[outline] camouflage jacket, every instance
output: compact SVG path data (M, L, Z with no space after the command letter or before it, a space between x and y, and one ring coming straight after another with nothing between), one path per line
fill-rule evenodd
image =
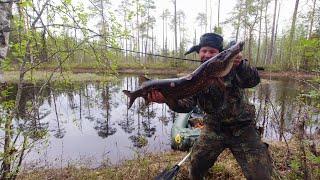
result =
M228 75L223 78L226 88L224 91L217 87L213 85L208 88L189 98L179 100L172 104L168 104L171 109L176 112L183 113L190 112L194 107L198 106L201 110L205 112L205 123L208 124L220 122L224 124L230 124L237 123L240 121L245 121L247 122L255 118L255 109L253 105L250 105L247 99L244 94L244 88L251 88L255 86L260 83L260 78L258 72L255 68L250 67L247 60L243 60L237 68L232 70Z

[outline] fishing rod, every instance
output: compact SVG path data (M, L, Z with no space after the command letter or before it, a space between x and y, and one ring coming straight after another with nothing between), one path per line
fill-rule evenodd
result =
M143 54L151 56L166 58L173 59L188 61L197 62L202 62L199 60L192 59L186 58L182 58L170 56L166 56L158 54L149 53L136 51L132 50L126 50L128 49L119 48L105 45L107 46L104 46L110 49L113 49L121 51L132 52L132 53ZM266 69L263 67L257 67L256 66L257 70L261 70L262 71Z
M127 49L120 48L109 46L104 46L110 49L113 49L121 51L125 51L139 54L143 54L151 56L160 57L172 59L182 60L196 62L202 62L199 60L192 59L186 58L182 58L170 56L168 56L157 54L143 52L131 50L127 50Z
M181 161L170 169L169 170L165 170L153 179L158 180L171 180L176 176L179 171L182 164L188 159L191 154L191 152L189 152Z

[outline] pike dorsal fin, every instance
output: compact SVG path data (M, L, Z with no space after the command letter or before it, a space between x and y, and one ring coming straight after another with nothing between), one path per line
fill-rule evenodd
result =
M150 79L142 75L140 75L139 78L139 85L140 85L144 82L151 80Z

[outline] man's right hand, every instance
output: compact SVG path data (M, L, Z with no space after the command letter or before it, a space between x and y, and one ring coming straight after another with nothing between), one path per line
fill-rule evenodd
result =
M148 101L150 102L163 103L165 102L165 98L161 92L157 90L153 90L149 93L148 94Z

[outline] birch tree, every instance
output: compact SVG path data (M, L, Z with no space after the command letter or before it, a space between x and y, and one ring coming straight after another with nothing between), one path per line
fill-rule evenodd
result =
M13 0L9 0L11 1L1 1L0 4L0 64L4 58L6 58L8 52L9 46L10 25L10 23L12 15L12 8Z

